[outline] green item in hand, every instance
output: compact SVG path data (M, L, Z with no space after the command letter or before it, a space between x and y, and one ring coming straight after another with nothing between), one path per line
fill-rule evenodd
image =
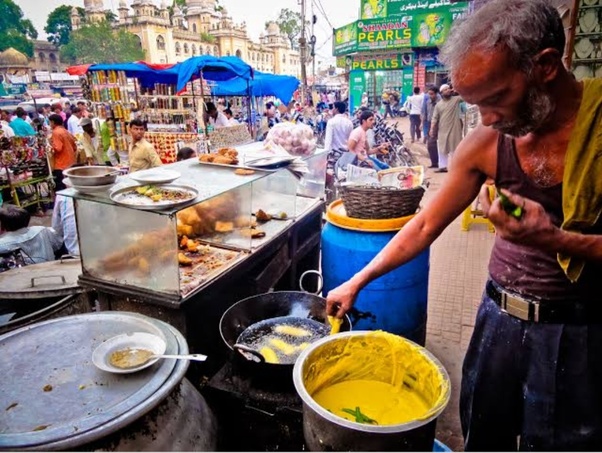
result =
M524 214L524 209L521 207L516 205L509 200L507 196L506 196L498 190L498 194L500 199L500 202L505 212L509 215L519 220L521 219Z
M359 407L356 407L355 410L346 408L343 408L342 411L351 415L355 417L355 422L359 423L368 424L378 424L376 421L370 418L362 413Z

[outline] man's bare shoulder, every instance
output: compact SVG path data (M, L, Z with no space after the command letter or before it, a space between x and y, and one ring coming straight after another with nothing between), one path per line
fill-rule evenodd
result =
M490 176L495 173L497 157L497 146L499 138L499 132L490 127L479 125L462 140L457 149L455 155L456 160L464 163L468 166L478 170Z

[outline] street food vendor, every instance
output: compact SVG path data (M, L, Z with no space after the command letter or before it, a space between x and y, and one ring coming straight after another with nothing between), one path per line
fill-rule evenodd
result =
M211 125L215 128L226 127L230 126L228 119L224 113L218 111L214 103L208 102L206 105L205 122Z
M600 132L602 128L602 79L577 80L564 67L565 31L556 7L546 0L492 0L453 28L439 58L449 68L455 90L469 103L479 106L483 122L458 146L453 166L438 193L363 270L327 295L328 310L340 317L351 308L359 292L370 282L418 256L471 204L479 192L484 211L497 230L486 286L463 367L460 412L466 451L559 451L601 450L602 446L602 407L600 403L602 367L602 305L600 301L602 264L602 168ZM488 188L482 184L490 177L504 196L490 201Z
M135 119L130 122L129 131L130 129L131 142L129 148L129 173L161 166L162 162L153 145L144 138L145 134L145 130L143 121L139 119Z

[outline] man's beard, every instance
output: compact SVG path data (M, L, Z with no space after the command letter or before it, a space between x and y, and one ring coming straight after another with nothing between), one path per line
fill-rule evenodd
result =
M555 104L552 98L547 93L535 86L531 86L526 95L525 100L519 108L519 114L517 119L510 121L502 121L494 124L492 127L502 133L515 137L521 137L540 129L550 117L555 108Z

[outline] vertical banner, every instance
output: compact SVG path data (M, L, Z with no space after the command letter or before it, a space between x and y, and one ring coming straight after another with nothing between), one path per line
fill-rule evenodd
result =
M420 64L416 64L414 68L414 85L420 87L422 91L424 91L426 83L426 68L425 66Z
M365 78L363 70L356 70L350 72L350 97L349 108L351 113L361 106L361 102L362 96L366 89Z
M368 19L383 18L387 18L387 8L388 0L361 0L360 5L360 18L363 20Z
M413 94L414 80L414 72L413 68L404 68L403 73L402 98L404 103L406 98Z

